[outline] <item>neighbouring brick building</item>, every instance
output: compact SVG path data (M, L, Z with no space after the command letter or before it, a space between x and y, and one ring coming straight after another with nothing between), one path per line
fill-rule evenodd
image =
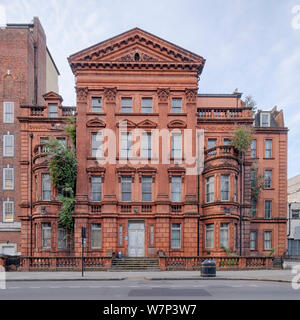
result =
M0 222L0 254L18 254L22 251L20 247L21 239L21 225L20 216L22 209L28 208L29 204L27 196L29 192L28 160L28 153L21 155L21 147L28 147L28 136L29 132L27 127L23 135L20 134L20 124L18 119L21 115L26 105L44 105L43 94L51 90L58 91L58 77L59 73L46 46L46 36L38 18L34 18L33 22L29 24L10 24L0 29L0 120L0 178L2 182L0 190L1 211Z
M86 227L86 256L105 256L121 251L124 256L140 256L153 257L162 251L168 256L226 256L225 248L246 255L268 255L274 247L278 256L286 251L286 185L287 163L287 130L284 126L282 111L274 109L270 112L259 111L254 119L251 111L242 100L242 94L236 91L232 94L198 94L198 81L205 64L204 58L144 31L136 28L69 56L69 62L76 79L77 103L76 107L77 137L76 150L78 165L75 212L74 249L67 245L64 240L64 232L57 220L59 204L56 200L57 192L50 183L47 162L47 153L43 145L48 136L69 139L65 134L63 120L75 110L71 107L63 107L61 97L53 92L44 94L45 106L31 106L22 109L20 120L24 143L21 154L21 168L28 173L25 183L21 185L22 251L22 255L29 255L31 234L28 204L30 200L29 178L29 132L33 132L33 206L32 239L34 256L69 255L81 256L81 228ZM254 129L254 141L245 158L242 177L237 153L230 144L234 129L239 126ZM265 186L261 192L257 203L251 203L251 183L258 174L264 174ZM201 161L187 164L187 150L195 157L199 151ZM109 141L113 141L116 153L110 157ZM164 158L165 151L170 156L169 163Z

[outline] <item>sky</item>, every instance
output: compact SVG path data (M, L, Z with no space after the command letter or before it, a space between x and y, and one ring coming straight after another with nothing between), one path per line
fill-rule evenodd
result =
M231 93L237 88L244 96L251 95L256 102L258 109L269 110L276 106L284 111L285 125L289 128L288 177L292 177L300 173L300 0L156 0L150 1L120 0L0 0L0 26L4 19L8 23L30 23L34 16L38 16L47 35L47 45L60 72L59 89L64 101L64 105L75 105L74 78L67 61L67 57L76 52L133 28L138 27L202 56L207 60L199 84L199 93Z

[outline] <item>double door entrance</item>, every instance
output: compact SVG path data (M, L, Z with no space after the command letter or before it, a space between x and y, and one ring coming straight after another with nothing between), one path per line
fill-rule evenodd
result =
M144 257L145 247L145 226L144 221L133 221L128 223L128 253L129 257Z

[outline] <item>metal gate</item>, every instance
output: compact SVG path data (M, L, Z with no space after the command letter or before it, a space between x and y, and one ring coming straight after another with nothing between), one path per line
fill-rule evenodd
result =
M288 256L300 256L300 240L294 240L288 239L288 253L287 251Z

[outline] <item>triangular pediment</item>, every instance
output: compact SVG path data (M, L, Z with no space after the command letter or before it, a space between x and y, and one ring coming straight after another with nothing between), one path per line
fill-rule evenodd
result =
M95 45L70 56L69 61L71 65L76 62L97 63L97 62L126 63L148 63L152 62L161 63L165 62L172 63L189 63L198 64L203 67L205 61L202 57L160 38L138 28L135 28L112 38Z
M156 128L157 126L158 125L150 120L147 119L137 124L137 127L140 128Z
M117 123L117 127L120 128L135 128L136 126L137 125L133 122L127 119L124 119Z
M55 92L53 91L51 91L43 95L43 98L46 100L56 100L63 101L63 100L62 96L61 96Z

